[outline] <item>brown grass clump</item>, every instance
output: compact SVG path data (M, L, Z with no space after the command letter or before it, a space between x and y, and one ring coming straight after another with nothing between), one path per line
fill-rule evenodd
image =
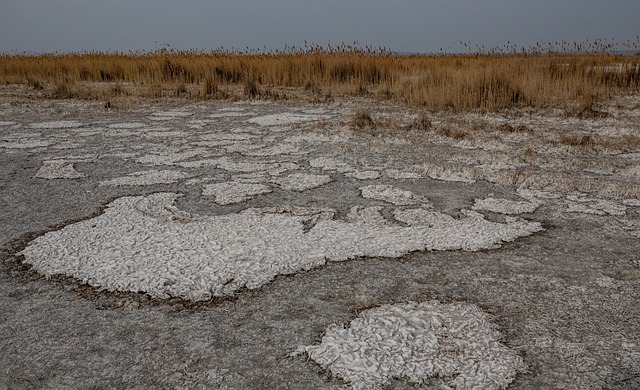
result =
M530 134L534 133L533 129L525 125L519 125L513 126L510 124L506 123L501 125L498 128L499 131L509 133L526 133Z
M108 99L112 97L105 85L120 83L127 86L128 94L142 98L178 97L192 99L231 98L283 98L282 90L294 89L311 96L311 100L326 101L335 96L359 96L370 95L402 101L432 111L496 110L513 107L562 107L577 116L599 116L596 105L614 95L640 93L640 58L607 54L558 54L550 53L397 56L385 51L365 50L347 46L325 49L313 47L302 50L294 49L276 53L234 52L219 50L212 52L170 52L165 50L149 53L83 53L32 55L0 55L0 84L27 84L43 92L43 96L57 98Z
M371 130L376 128L377 126L376 122L373 119L370 114L364 111L357 111L354 115L351 121L351 126L357 130Z

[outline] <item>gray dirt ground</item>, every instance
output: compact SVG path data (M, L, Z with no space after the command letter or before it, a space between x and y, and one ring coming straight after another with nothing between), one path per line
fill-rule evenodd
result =
M267 102L145 103L126 111L105 111L99 103L68 101L36 101L10 96L5 87L0 103L0 333L0 389L228 389L340 389L349 385L304 356L289 357L298 346L318 344L329 324L351 322L363 310L385 304L415 301L466 302L482 308L503 335L503 344L518 353L529 367L510 384L509 389L640 389L640 150L614 141L640 135L638 99L622 99L607 109L612 115L605 119L574 119L555 112L509 112L493 115L432 114L433 129L410 130L416 113L406 107L360 99L313 106ZM174 298L163 300L139 293L101 291L64 276L45 277L30 269L16 253L41 234L100 214L105 205L121 196L171 192L183 194L176 205L182 210L201 215L221 215L255 207L284 206L331 207L344 216L353 205L383 205L383 215L390 218L390 204L360 197L358 187L386 183L427 197L436 210L456 217L478 199L490 197L519 200L517 189L545 190L535 198L541 207L521 218L542 223L545 230L489 250L412 252L400 258L357 258L283 276L255 290L242 289L230 297L195 303ZM272 192L225 206L202 194L204 184L230 180L239 173L212 166L186 168L175 163L223 156L246 162L273 160L294 162L310 173L331 175L332 182L303 192L287 191L271 183ZM113 186L99 184L137 171L168 170L182 171L188 176L163 184ZM310 166L309 160L327 155L358 169L378 171L381 178L358 180L339 171ZM557 133L601 134L612 142L586 149L559 140ZM36 178L45 161L65 158L83 178L66 178L68 170ZM250 144L292 145L293 153L267 156L250 156ZM349 122L355 110L365 109L379 121L376 129L356 130ZM443 388L437 377L421 386L396 378L384 388ZM214 145L213 129L224 134L252 134L252 138ZM189 152L199 144L205 154L171 160L169 153ZM462 129L472 136L459 139L441 134L444 128ZM518 133L498 129L503 123L524 124L529 130ZM418 178L398 178L391 170L418 173ZM275 114L281 123L249 120ZM499 213L483 212L489 221L505 221ZM159 156L158 164L135 159L148 155ZM451 181L456 173L469 181Z

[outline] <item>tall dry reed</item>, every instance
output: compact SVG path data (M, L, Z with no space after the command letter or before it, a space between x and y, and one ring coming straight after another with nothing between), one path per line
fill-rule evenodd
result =
M314 94L323 93L333 95L369 95L399 100L432 110L450 109L457 111L474 109L491 110L520 106L543 107L594 104L618 94L637 94L640 90L640 57L605 54L563 54L543 53L398 56L382 51L356 49L330 50L312 49L277 53L231 53L220 50L211 53L158 51L151 53L118 54L96 53L76 53L57 55L0 55L0 84L28 84L40 90L41 96L59 98L107 99L115 94L155 98L171 96L199 99L275 96L273 89L289 89Z

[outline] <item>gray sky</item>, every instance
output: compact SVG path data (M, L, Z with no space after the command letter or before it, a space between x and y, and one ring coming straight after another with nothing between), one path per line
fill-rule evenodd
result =
M151 50L162 47L166 43L177 49L210 49L220 47L281 49L286 45L302 46L305 41L321 44L359 41L361 45L383 46L391 50L409 52L465 51L458 41L467 41L488 47L503 46L507 41L522 46L559 40L576 41L610 38L621 44L628 40L637 41L636 37L640 32L640 0L632 0L331 0L315 1L295 0L0 0L0 52L110 51Z

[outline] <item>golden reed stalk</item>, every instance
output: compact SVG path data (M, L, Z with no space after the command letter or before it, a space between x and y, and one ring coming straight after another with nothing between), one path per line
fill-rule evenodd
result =
M182 97L194 99L260 97L286 97L287 93L302 92L309 96L369 95L402 101L431 110L495 110L519 106L542 107L565 107L596 103L620 94L637 94L640 90L640 57L605 54L486 54L399 56L380 51L353 49L327 51L315 48L274 54L213 52L209 53L160 51L139 54L75 53L56 55L0 55L0 84L29 84L40 91L39 96L53 98L107 99L121 95L156 98L163 97Z

